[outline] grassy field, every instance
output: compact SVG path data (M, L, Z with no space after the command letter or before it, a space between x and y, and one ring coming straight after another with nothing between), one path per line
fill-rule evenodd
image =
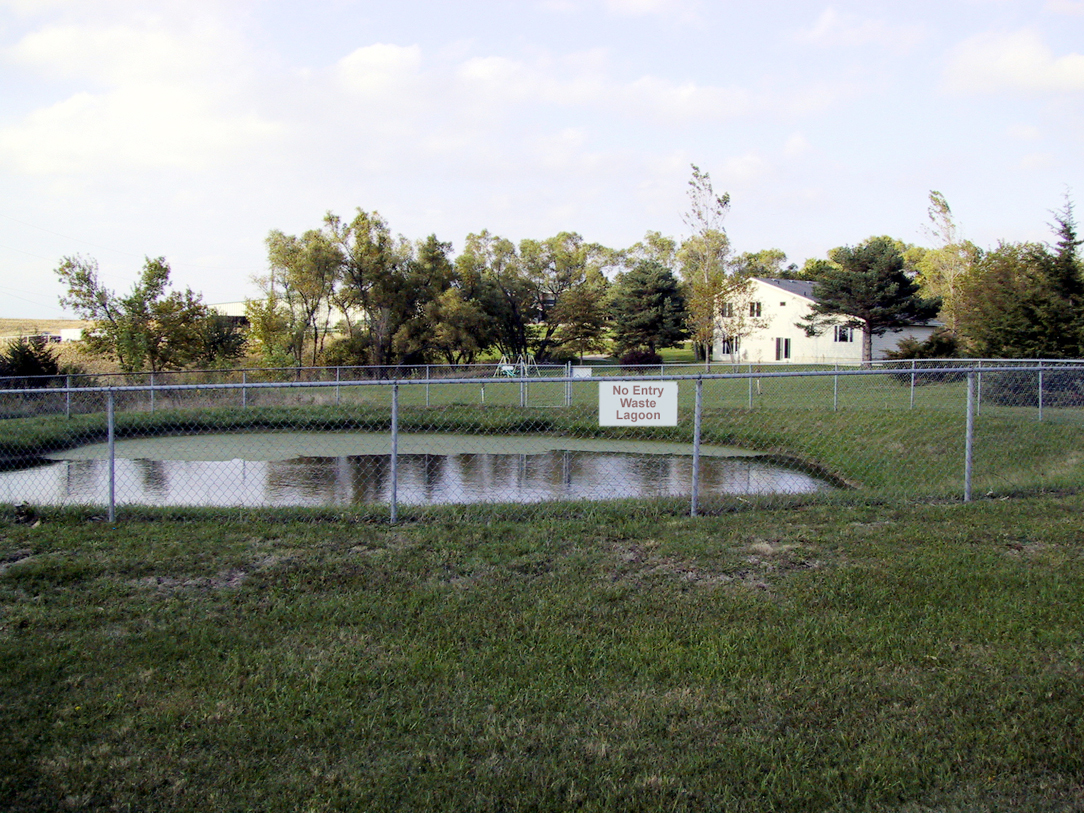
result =
M0 810L13 811L98 810L182 811L227 810L296 811L378 810L1073 811L1084 809L1084 495L888 507L811 506L783 511L751 510L698 519L598 509L575 520L468 520L454 512L407 525L291 523L280 514L227 526L197 515L188 523L129 522L116 528L72 514L54 516L37 526L0 517Z
M73 329L90 326L90 322L72 319L0 319L0 337L34 335L46 332L56 334L62 329Z

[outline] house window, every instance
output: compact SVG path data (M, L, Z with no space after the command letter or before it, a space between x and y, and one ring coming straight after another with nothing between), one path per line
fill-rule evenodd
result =
M834 329L834 342L853 342L853 328L849 327L837 326Z
M758 302L751 302L749 308L749 315L752 317L760 317L762 314L762 303Z
M787 303L785 301L781 301L779 304L780 307L782 307L786 306Z
M724 318L731 318L735 316L735 307L733 303L729 302L723 302L720 307L720 316Z
M779 337L775 339L776 347L776 360L779 361L789 359L791 358L791 339Z
M722 339L720 349L721 355L734 355L738 353L740 345L740 337L727 337Z

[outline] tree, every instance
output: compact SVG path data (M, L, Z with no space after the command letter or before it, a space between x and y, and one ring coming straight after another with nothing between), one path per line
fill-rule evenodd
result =
M1050 246L1035 243L999 244L996 249L978 252L957 291L957 327L970 352L986 357L1071 358L1084 355L1084 271L1079 254L1081 241L1078 237L1072 202L1067 198L1063 209L1054 213L1055 244Z
M1 386L40 388L48 385L48 377L60 375L60 366L55 352L49 345L45 337L39 336L27 337L23 336L10 344L0 353L0 378L18 378L23 380L17 382L5 381Z
M801 268L794 272L784 271L780 277L785 278L799 280L815 281L823 278L839 268L839 265L828 259L814 258L807 258Z
M211 312L202 324L199 339L199 347L195 361L198 366L211 367L217 365L229 365L246 355L246 337L236 319Z
M442 242L433 234L415 245L411 255L403 265L404 273L398 291L397 327L393 336L393 347L396 363L426 363L447 346L439 341L437 334L438 321L434 317L453 318L465 315L463 311L456 313L433 308L450 289L455 277L454 266L449 258L452 248L450 243ZM444 298L446 306L451 301Z
M491 322L490 318L482 309L476 300L468 299L460 287L449 287L427 306L427 316L433 327L432 343L436 356L450 364L471 364L477 357L488 345Z
M451 265L449 286L426 306L426 314L433 331L433 350L437 357L451 364L472 364L479 354L495 343L496 319L483 307L486 300L495 296L489 282L485 277L485 262L477 255L478 244L474 242L471 254L463 254Z
M1078 250L1084 242L1078 236L1072 201L1067 196L1063 209L1054 213L1055 224L1050 224L1058 239L1054 247L1054 253L1047 275L1052 294L1073 313L1078 330L1080 318L1079 310L1084 301L1084 274Z
M528 329L536 304L536 291L521 271L520 260L513 242L485 231L468 235L463 252L457 257L455 267L460 279L474 281L476 296L485 312L492 320L492 341L504 355L513 358L527 355L530 351Z
M995 249L980 253L959 289L957 304L957 328L965 340L969 351L982 357L993 358L1029 357L1033 358L1060 357L1064 351L1061 347L1052 347L1052 338L1040 320L1044 270L1050 259L1044 246L1032 243L1001 244Z
M620 252L619 265L625 270L630 270L643 261L651 261L659 264L666 268L674 267L677 256L678 246L674 238L662 235L659 231L648 230L643 240Z
M342 274L342 257L337 247L327 235L318 230L308 230L299 238L273 229L266 239L269 264L273 279L278 283L286 310L285 316L291 336L290 351L299 365L303 363L304 346L306 335L311 339L311 364L315 365L321 351L330 325L332 299Z
M755 252L746 252L739 255L732 261L731 265L734 273L752 277L773 278L785 278L790 279L801 278L799 268L793 263L787 264L787 255L781 249L771 248Z
M840 267L830 271L814 285L813 293L816 300L809 315L799 324L810 336L819 334L833 326L861 329L863 338L862 357L865 362L872 359L872 337L913 324L925 323L936 316L940 305L940 299L924 299L918 295L919 286L904 273L904 259L900 248L889 238L876 236L855 247L844 247L833 250L831 258Z
M59 300L61 305L71 309L81 318L96 323L91 330L85 331L83 344L85 352L114 359L125 373L134 373L149 368L151 372L183 368L198 358L201 346L200 333L208 312L200 297L189 290L167 292L171 270L164 258L146 259L142 274L127 296L118 296L99 281L97 261L78 257L64 257L55 272L69 292Z
M678 252L688 314L690 331L697 354L709 365L714 334L716 327L716 312L720 297L727 285L728 274L727 261L730 245L722 222L730 206L730 194L716 195L711 184L710 175L693 164L689 188L690 210L683 217L684 222L693 230L693 234L683 242Z
M572 291L586 285L589 275L598 273L601 263L606 261L609 252L600 245L586 243L578 233L563 232L541 241L521 240L519 251L522 273L533 289L535 315L532 321L537 324L532 331L531 346L535 356L540 360L548 359L551 350L561 341L556 337L562 326L562 313L567 314L568 306L559 314L558 305ZM573 297L582 301L585 297Z
M563 292L552 311L552 317L559 325L556 336L561 346L576 354L582 362L585 353L602 350L606 347L605 334L609 321L605 305L608 287L608 282L600 271L592 268L580 284Z
M610 309L613 323L614 340L620 352L646 347L652 353L661 348L676 346L690 336L686 327L687 309L678 282L671 271L657 262L646 260L618 276L612 290Z
M258 277L253 281L265 291L262 299L245 301L245 313L248 324L247 338L251 348L259 353L264 364L274 367L299 366L301 362L300 346L304 336L303 325L299 330L299 321L283 299L275 278L272 274L267 277Z
M940 192L934 190L929 193L928 215L931 225L924 230L937 244L936 248L930 249L912 248L905 256L912 263L918 274L918 281L926 293L942 298L942 309L940 317L951 331L957 331L957 303L959 287L977 254L977 247L969 242L960 240L958 228L946 199Z
M395 335L405 320L414 313L414 302L410 297L410 287L414 284L407 264L413 259L414 246L403 237L393 237L386 221L375 211L370 213L358 208L352 221L345 223L330 212L325 216L325 230L343 254L342 290L338 300L343 310L357 312L360 323L349 325L352 340L364 352L359 360L375 365L388 365L396 362Z

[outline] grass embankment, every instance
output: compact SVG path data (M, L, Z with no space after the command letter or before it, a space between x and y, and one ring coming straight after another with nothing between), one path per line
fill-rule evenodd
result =
M391 528L379 525L129 523L120 527L64 519L32 527L0 521L0 810L573 810L1079 810L1084 804L1084 553L1080 519L1084 497L1074 497L875 509L811 507L783 512L753 511L696 520L601 512L575 521L469 522L457 519Z

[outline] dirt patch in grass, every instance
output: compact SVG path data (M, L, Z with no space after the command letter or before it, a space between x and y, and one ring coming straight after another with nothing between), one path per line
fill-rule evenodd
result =
M743 548L733 548L729 560L705 563L677 556L659 554L656 550L660 544L655 540L615 545L612 551L617 563L608 571L611 581L637 581L659 576L668 577L699 587L734 585L765 591L771 591L772 582L793 572L821 567L822 563L815 559L796 554L804 548L801 544L756 539Z
M223 569L212 576L168 575L153 575L134 580L129 583L142 588L150 588L165 592L188 590L206 592L239 588L252 573L264 571L273 568L281 562L291 557L287 554L266 554L248 566Z
M28 549L21 549L10 553L0 554L0 574L5 573L10 567L33 557L34 555L33 551Z

